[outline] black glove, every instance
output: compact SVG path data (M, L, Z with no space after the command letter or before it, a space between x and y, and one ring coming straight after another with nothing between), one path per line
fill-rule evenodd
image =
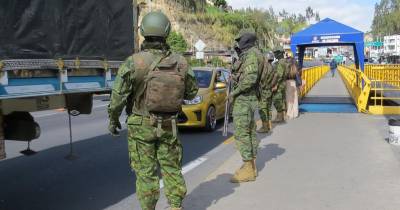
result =
M110 121L110 123L108 127L109 131L112 136L119 136L119 130L123 129L122 128L121 123L120 124L119 120L115 121Z

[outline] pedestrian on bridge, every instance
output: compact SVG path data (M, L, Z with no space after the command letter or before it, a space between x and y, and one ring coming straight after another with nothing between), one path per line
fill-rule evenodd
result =
M236 183L255 181L257 176L256 161L257 153L259 142L256 136L256 131L255 112L258 107L258 84L259 74L263 68L263 57L256 45L257 38L254 29L242 29L235 40L237 45L235 48L239 55L239 59L234 65L233 74L232 78L234 83L233 91L229 95L229 101L233 101L233 122L235 131L234 134L236 146L240 153L244 164L235 172L230 181Z
M330 63L330 68L332 77L335 77L335 72L337 68L337 64L335 59L332 59Z
M176 135L176 117L181 108L183 99L191 100L197 95L198 87L193 73L184 57L171 52L166 42L172 25L169 20L162 12L151 12L143 17L140 30L145 39L142 45L142 51L129 57L120 67L114 83L108 112L110 120L109 129L112 135L118 135L118 129L122 129L119 118L123 109L127 104L134 106L127 108L132 110L127 120L128 134L128 145L130 164L136 175L136 190L138 199L143 210L155 210L156 204L159 198L160 188L159 170L161 173L165 187L165 193L172 210L182 210L182 203L187 191L182 172L182 146ZM127 103L128 98L134 102Z
M299 114L298 103L298 90L302 85L302 80L301 78L299 69L300 69L299 65L295 58L291 57L288 57L287 60L288 66L288 70L286 84L286 119L288 120L292 119L297 118Z

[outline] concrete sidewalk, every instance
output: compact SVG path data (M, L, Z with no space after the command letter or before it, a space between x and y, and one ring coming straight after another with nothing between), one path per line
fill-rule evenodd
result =
M400 200L398 196L400 192L400 168L397 149L385 142L387 135L387 118L358 114L312 114L308 113L301 116L297 119L275 128L273 134L262 139L257 164L259 175L256 182L240 184L231 184L229 179L237 168L241 166L241 159L238 152L230 158L214 172L207 177L202 183L189 193L184 205L185 209L194 210L212 209L219 210L260 210L271 209L275 210L324 209L352 210L381 209L393 210L400 209Z

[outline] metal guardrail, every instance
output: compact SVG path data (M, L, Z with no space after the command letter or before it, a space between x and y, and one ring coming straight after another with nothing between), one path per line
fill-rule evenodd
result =
M329 66L316 66L318 67L314 67L303 69L302 72L302 80L305 81L305 85L301 92L300 91L300 96L303 97L312 89L315 85L329 70Z
M377 80L385 81L389 84L398 87L400 87L400 65L365 65L365 73L370 79Z
M367 107L368 103L369 93L370 95L371 82L367 76L362 72L352 67L338 66L338 70L343 80L348 91L352 97L355 102L359 112L368 113Z
M392 79L396 78L396 74L388 73L388 70L390 73L390 66L379 66L379 69L374 69L374 67L367 65L365 69L365 73L353 67L339 66L339 72L349 92L356 103L359 112L374 114L400 114L400 90L399 79Z

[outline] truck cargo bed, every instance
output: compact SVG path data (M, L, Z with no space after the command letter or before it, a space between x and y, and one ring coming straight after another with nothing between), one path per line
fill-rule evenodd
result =
M5 60L0 63L0 99L41 96L46 95L64 94L80 92L102 92L110 90L118 68L122 61L82 60L62 60L42 59L32 60L27 59L23 60Z

